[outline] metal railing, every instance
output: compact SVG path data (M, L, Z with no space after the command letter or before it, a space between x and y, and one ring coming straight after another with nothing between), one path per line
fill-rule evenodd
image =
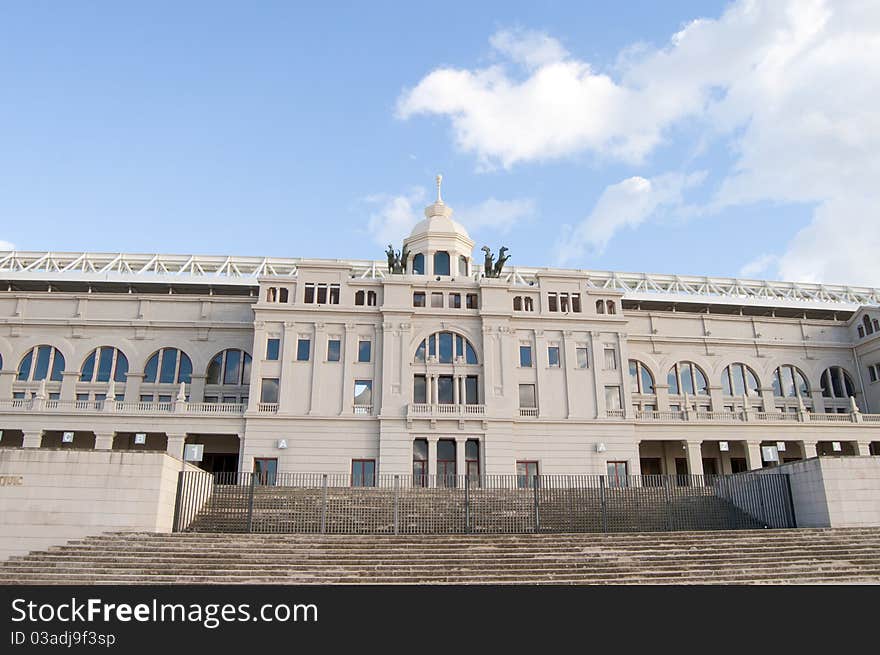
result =
M530 477L513 475L447 476L378 475L366 480L370 486L354 486L350 474L264 473L218 473L206 479L204 472L180 472L174 530L179 531L222 532L382 534L613 532L784 528L796 526L788 476L747 473L723 476L670 476L650 475L609 478L601 475L547 475Z

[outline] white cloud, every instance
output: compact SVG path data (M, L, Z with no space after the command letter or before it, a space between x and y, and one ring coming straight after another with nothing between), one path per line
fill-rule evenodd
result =
M417 187L402 195L378 194L365 198L364 202L374 208L368 217L367 229L374 241L379 245L386 246L390 243L397 248L404 238L409 235L415 225L424 218L423 210L428 201L427 190L422 187ZM461 223L470 232L485 228L489 228L496 232L507 233L518 224L532 218L535 213L535 202L528 198L508 200L499 200L491 197L481 203L459 209L454 208L453 219Z
M771 254L762 254L742 266L738 273L738 277L745 278L760 278L773 266L778 262L778 257Z
M489 40L499 59L493 66L470 69L440 68L428 74L399 98L397 112L402 119L431 113L449 118L457 147L475 155L481 167L505 167L585 153L638 165L663 143L680 135L669 128L685 123L704 128L697 138L702 143L723 140L734 158L708 208L714 209L756 202L803 203L814 206L812 221L792 239L775 263L777 273L789 279L816 279L880 285L880 270L871 254L880 251L880 223L875 217L880 198L880 111L880 4L873 0L742 0L731 4L719 18L690 21L661 48L640 45L623 50L614 69L603 73L568 52L547 33L504 31ZM605 193L623 193L614 184Z
M683 191L702 182L705 173L696 173L688 175L670 173L650 179L634 176L606 188L587 217L575 227L567 226L556 245L557 265L561 266L578 259L587 251L596 254L602 253L614 234L622 228L635 228L661 209L675 207L681 204Z
M453 218L462 224L470 232L489 227L493 232L506 234L518 224L534 217L536 209L535 201L529 198L508 200L499 200L491 197L485 201L474 206L455 211Z
M0 240L0 251L11 251L16 250L15 245L9 241Z
M384 246L390 243L398 247L403 238L409 235L413 227L420 219L421 205L425 204L426 192L424 188L416 188L403 195L378 194L365 198L365 202L375 208L370 214L367 225L368 231L377 244Z

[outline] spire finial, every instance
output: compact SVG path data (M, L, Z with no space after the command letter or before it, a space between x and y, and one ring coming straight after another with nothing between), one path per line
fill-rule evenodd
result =
M437 198L436 202L442 204L443 202L441 195L442 174L437 174L436 178L437 194Z

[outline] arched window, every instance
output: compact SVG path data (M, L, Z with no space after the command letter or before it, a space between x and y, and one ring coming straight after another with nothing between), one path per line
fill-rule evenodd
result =
M273 303L276 302L277 296L277 287L268 287L267 290L267 296L266 298L267 302Z
M513 307L514 311L521 311L522 309L522 297L520 296L515 296L513 300Z
M689 361L683 361L675 364L670 370L667 377L668 391L669 395L681 395L685 394L698 395L709 395L707 380L706 376L702 369L694 363Z
M605 312L605 302L602 300L597 300L596 303L596 312L599 314L604 314Z
M365 305L365 290L358 290L355 294L355 306L361 306Z
M377 294L374 290L367 291L367 306L376 306L377 302Z
M463 357L466 364L474 365L478 364L476 352L469 340L451 332L441 332L432 334L421 342L416 351L414 359L418 362L426 362L427 358L435 357L438 363L453 363L455 358Z
M65 364L64 356L57 348L47 345L41 345L33 348L22 358L18 370L17 381L41 381L45 379L55 382L61 382Z
M607 314L612 315L616 314L616 307L614 301L610 300L607 300L606 303L607 310Z
M175 348L162 348L149 358L144 368L144 383L152 384L156 383L163 384L178 384L182 382L191 383L192 365L189 355Z
M418 253L413 257L413 261L412 268L413 274L424 275L425 271L425 265L424 254Z
M240 386L249 384L252 357L245 351L237 349L227 349L215 355L209 363L206 373L206 385L227 385Z
M442 275L446 276L450 275L450 257L448 252L444 251L439 251L434 254L434 267L433 271L434 275Z
M855 388L852 378L842 367L836 366L828 367L822 374L821 381L822 396L828 398L838 398L843 399L855 396Z
M759 389L760 385L757 377L754 371L749 367L740 363L736 363L726 367L722 373L722 388L726 396L759 395Z
M459 256L458 274L464 276L468 276L468 258L464 256Z
M632 393L643 394L655 394L654 380L653 376L648 368L641 362L637 360L629 360L629 369L631 388Z
M111 376L114 382L126 383L129 366L128 361L123 351L111 346L103 346L92 351L84 361L81 369L80 382L110 382Z
M790 365L784 365L779 367L774 371L772 384L775 397L794 398L799 397L809 399L810 388L806 378L798 368Z

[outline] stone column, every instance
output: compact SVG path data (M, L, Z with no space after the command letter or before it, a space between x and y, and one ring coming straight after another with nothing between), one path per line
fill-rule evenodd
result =
M126 377L124 400L127 402L138 402L140 399L140 395L144 374L142 373L135 373L129 372Z
M724 397L723 388L719 385L713 385L710 381L708 389L711 401L712 411L717 412L724 411Z
M81 374L79 370L65 370L62 374L62 381L60 391L60 401L73 401L76 397L76 393L75 386Z
M5 399L12 398L12 388L17 372L13 369L7 369L3 370L0 370L0 398Z
M761 451L761 441L748 441L746 444L747 463L750 470L758 470L764 467L763 466Z
M436 478L438 472L437 469L437 445L439 438L434 436L430 437L427 437L428 445L428 486L436 486L430 483L432 479Z
M166 451L169 455L182 460L185 441L186 439L186 433L182 434L167 434L167 446Z
M763 409L764 412L776 412L775 399L774 392L772 387L763 387L758 390L762 399Z
M590 347L593 364L593 377L596 414L595 418L606 418L606 413L604 387L600 381L600 366L604 368L604 357L603 346L600 340L600 333L593 330L590 334Z
M342 346L341 356L343 364L343 379L342 384L343 388L341 414L344 415L353 413L354 409L354 386L353 363L357 353L357 327L355 323L350 322L345 324L344 342Z
M462 477L466 475L466 453L465 449L466 441L466 437L455 437L456 447L456 475Z
M631 460L631 464L629 467L629 475L636 476L641 476L640 453L640 446L641 440L634 441L634 449L635 451L634 456Z
M200 403L204 401L204 393L206 382L206 374L191 374L191 381L189 393L190 402L195 403ZM223 402L222 394L219 395L218 402Z
M702 476L704 474L702 458L701 441L686 441L687 448L688 466L691 475L698 475Z
M572 387L571 372L577 369L576 351L577 346L573 339L573 333L570 329L563 332L562 345L561 364L563 372L563 378L566 394L565 414L567 418L572 418L573 414L572 409L575 405L576 401Z
M23 439L22 446L25 448L40 448L43 434L41 430L23 430Z
M309 407L308 414L313 415L320 414L321 369L323 368L324 357L321 350L326 349L326 333L325 324L321 322L315 322L313 330L311 348L311 378ZM353 413L353 406L349 411ZM375 383L373 388L375 391ZM373 399L375 402L375 395Z
M461 375L454 375L453 380L453 404L455 405L464 404L460 402L460 390L459 386L461 381Z
M817 451L817 441L808 441L804 440L801 443L804 454L804 459L814 458L818 456Z
M870 441L858 441L854 443L855 447L855 454L861 456L870 456Z
M659 383L655 381L656 405L657 411L669 411L669 386L665 383Z
M95 450L112 450L115 432L99 432L95 431Z
M293 391L295 384L293 373L293 363L296 356L297 339L296 322L286 321L284 325L281 353L281 371L279 383L279 413L291 411L294 395ZM256 390L257 395L262 393L261 388Z

